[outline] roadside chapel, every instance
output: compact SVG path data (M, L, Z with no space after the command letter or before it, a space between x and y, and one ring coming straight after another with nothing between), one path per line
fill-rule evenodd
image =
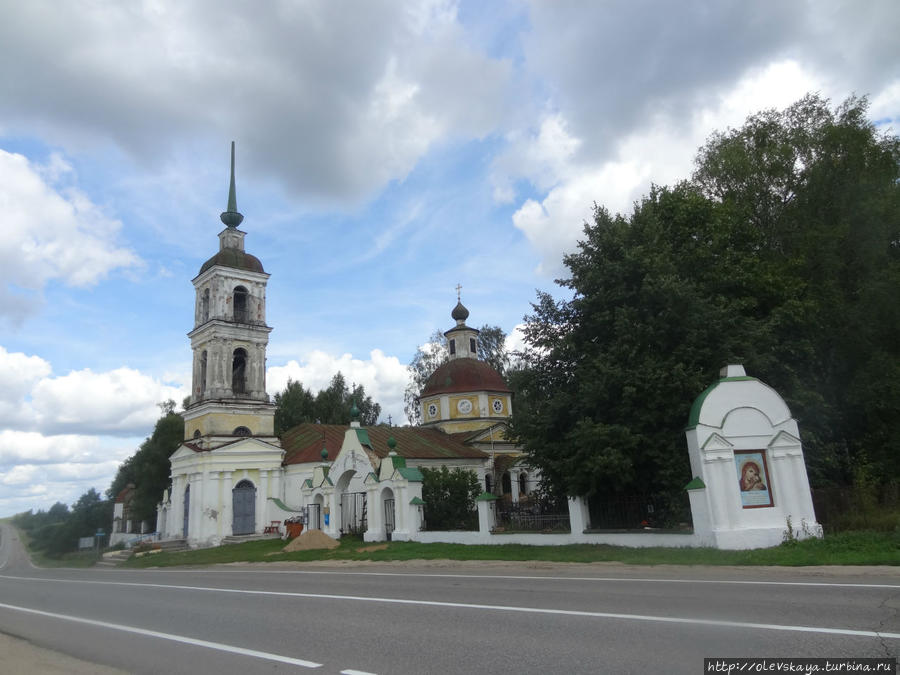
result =
M721 369L720 378L697 397L692 406L686 433L691 468L695 477L686 487L689 495L695 533L715 548L740 549L776 546L787 536L798 538L822 537L822 528L816 521L797 422L782 397L773 389L756 378L747 375L743 366L734 364Z
M170 458L171 485L157 511L157 531L163 539L184 539L192 547L217 545L229 537L284 531L284 520L298 518L336 538L347 532L362 533L367 540L408 539L421 528L423 516L421 468L457 467L474 471L488 492L508 494L513 502L529 492L537 479L520 463L521 453L507 438L507 422L512 410L512 392L498 373L477 358L477 330L464 324L469 313L459 300L451 315L456 324L445 333L450 357L429 379L421 395L423 425L419 427L362 427L355 418L342 425L301 424L277 438L274 433L274 407L266 391L266 350L271 329L266 322L266 290L269 277L259 259L245 251L245 232L238 229L244 218L236 209L233 143L228 208L220 217L225 227L219 234L219 251L203 264L192 282L195 291L194 324L188 335L193 355L192 392L184 414L186 439Z

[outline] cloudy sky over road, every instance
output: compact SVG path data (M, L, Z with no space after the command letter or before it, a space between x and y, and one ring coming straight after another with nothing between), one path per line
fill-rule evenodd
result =
M291 376L316 392L339 370L374 396L395 421L401 421L407 362L435 328L448 328L458 282L473 325L497 324L510 333L530 308L536 289L552 290L595 202L623 212L651 186L689 177L695 152L713 130L739 125L756 109L786 106L812 90L839 102L853 94L870 96L872 121L896 132L900 115L900 5L894 0L812 1L408 2L69 2L0 0L0 409L0 516L74 500L89 487L106 490L118 465L150 434L162 400L188 394L194 275L216 249L227 195L229 142L237 142L237 196L248 248L269 271L269 392L275 394Z

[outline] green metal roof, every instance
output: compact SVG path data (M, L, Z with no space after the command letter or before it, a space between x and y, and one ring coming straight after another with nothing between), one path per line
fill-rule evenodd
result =
M731 377L721 378L706 389L695 399L690 410L688 424L686 429L693 429L699 422L699 418L702 407L705 400L713 390L721 384L726 382L743 381L758 381L757 378L749 376L735 376Z
M276 506L282 510L289 512L296 512L296 510L290 508L284 504L281 500L277 498L269 497L268 500L273 502Z
M413 482L423 482L423 475L418 468L410 467L400 467L395 470L408 481Z
M418 497L415 497L410 500L410 505L412 505L421 506L426 504L422 499Z
M474 499L477 501L493 501L498 499L497 496L487 492L483 492Z
M367 430L363 428L357 428L356 431L357 437L361 445L366 446L372 447L372 444L368 434Z
M689 483L684 486L684 490L689 490L702 489L706 487L705 484L700 477L694 477Z

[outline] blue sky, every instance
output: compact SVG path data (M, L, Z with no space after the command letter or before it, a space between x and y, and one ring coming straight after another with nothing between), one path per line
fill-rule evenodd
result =
M696 150L712 131L738 125L756 109L786 106L811 90L838 102L852 94L868 95L877 125L896 130L900 106L900 6L895 2L502 2L275 2L258 5L235 2L56 2L5 3L0 31L0 202L5 230L0 240L0 516L74 500L90 487L105 491L117 467L152 430L159 401L188 394L193 294L190 280L216 249L227 193L230 140L237 142L237 197L248 248L272 275L268 286L268 385L274 395L291 376L317 391L340 369L351 382L361 382L395 421L402 421L406 363L434 330L448 328L458 282L473 325L498 324L513 337L538 289L554 291L553 279L563 275L562 255L573 250L594 202L625 212L654 183L667 184L689 175Z

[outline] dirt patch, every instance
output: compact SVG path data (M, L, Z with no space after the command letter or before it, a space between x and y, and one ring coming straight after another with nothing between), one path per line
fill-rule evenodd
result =
M328 549L332 549L339 546L339 541L323 533L321 530L313 529L304 532L293 540L281 550L284 552L291 552L307 550Z
M388 549L388 545L385 543L382 544L379 544L367 546L356 549L359 552L370 552Z

